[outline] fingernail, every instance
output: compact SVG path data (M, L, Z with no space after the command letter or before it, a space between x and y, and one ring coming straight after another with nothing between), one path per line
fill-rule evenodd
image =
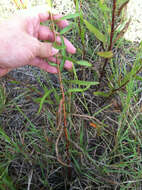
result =
M59 51L58 49L52 48L52 55L56 55Z

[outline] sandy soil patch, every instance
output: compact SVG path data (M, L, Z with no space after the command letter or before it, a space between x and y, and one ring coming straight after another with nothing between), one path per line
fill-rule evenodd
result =
M129 40L134 42L135 41L140 42L142 39L142 1L140 0L130 0L127 6L127 17L130 18L131 18L131 22L129 28L124 37Z
M73 0L54 0L53 2L53 6L56 12L58 12L60 14L67 14L73 12L74 8L74 5ZM8 17L13 15L17 10L17 8L12 0L0 0L0 17ZM31 7L41 5L45 5L46 7L46 2L48 1L44 0L29 0L28 3L28 7Z

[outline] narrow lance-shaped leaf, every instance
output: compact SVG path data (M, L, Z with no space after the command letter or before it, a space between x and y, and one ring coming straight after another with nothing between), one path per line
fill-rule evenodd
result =
M94 26L91 24L86 20L84 20L84 22L89 31L93 33L96 37L97 39L101 41L105 44L106 43L106 39L104 35Z
M113 56L113 52L111 51L107 51L105 52L100 52L96 53L101 57L106 58L112 58Z
M67 82L74 84L87 86L90 85L90 86L94 85L98 85L100 83L93 81L87 81L75 80L71 80Z
M65 16L64 16L59 20L72 19L73 19L80 16L80 14L78 13L74 13L76 14L69 14Z
M89 89L90 87L90 85L89 85L85 88L76 88L68 89L67 93L68 91L68 93L79 92L83 92Z
M92 64L86 61L82 60L83 61L77 61L76 63L82 66L91 67L92 67Z
M69 25L60 31L60 35L62 35L66 33L67 32L72 29L73 24L71 24Z
M96 96L106 97L106 98L110 96L111 94L111 92L104 92L99 91L92 93Z

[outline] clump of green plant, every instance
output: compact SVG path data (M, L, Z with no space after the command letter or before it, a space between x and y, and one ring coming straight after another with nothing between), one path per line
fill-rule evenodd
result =
M80 32L80 37L83 45L81 46L85 47L83 43L85 40L84 24L90 32L94 34L94 38L95 38L100 42L101 46L101 51L96 51L95 53L102 58L101 61L102 62L100 68L99 84L97 90L100 87L102 80L103 82L104 76L107 80L107 87L108 85L110 89L107 93L105 92L99 92L101 91L94 92L94 95L99 96L108 97L115 93L118 89L119 90L124 87L126 82L126 77L128 80L128 76L124 75L123 76L121 81L120 82L120 77L114 84L112 80L114 74L113 72L116 72L118 63L116 63L115 56L114 52L113 52L116 46L122 38L124 34L127 30L129 26L131 20L127 21L124 18L123 13L123 9L128 5L126 4L130 1L119 1L113 0L112 3L105 1L99 0L101 1L89 1L90 5L93 4L95 5L95 10L92 10L95 12L91 12L92 16L91 20L88 21L87 18L83 17L82 10L81 11L82 2L80 1L75 1L76 9L81 12L80 14L80 18L81 22L79 21L78 23ZM112 72L109 72L109 75L106 71L106 67L110 68ZM138 73L140 68L139 67L137 71ZM121 71L120 69L119 73L119 75Z

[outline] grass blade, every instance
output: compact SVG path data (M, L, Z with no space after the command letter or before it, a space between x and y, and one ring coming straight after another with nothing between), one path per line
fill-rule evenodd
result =
M46 99L53 91L53 89L52 89L48 91L47 91L42 98L40 102L40 106L38 112L38 114L41 112L43 105Z

